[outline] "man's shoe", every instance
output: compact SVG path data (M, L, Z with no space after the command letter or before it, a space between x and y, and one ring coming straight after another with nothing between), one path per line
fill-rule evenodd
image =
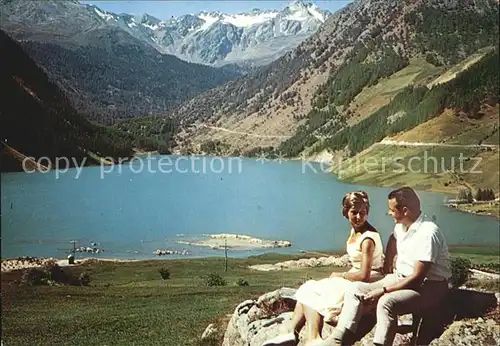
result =
M345 329L341 330L337 328L335 328L331 334L325 339L324 338L323 343L319 343L318 345L315 344L314 346L340 346L353 345L355 341L351 340L354 339L355 334L349 330Z
M262 346L296 346L298 343L294 333L289 333L285 334L279 335L263 343Z

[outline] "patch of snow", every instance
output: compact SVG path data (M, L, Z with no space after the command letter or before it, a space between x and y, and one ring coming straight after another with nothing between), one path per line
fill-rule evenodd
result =
M142 23L143 26L148 28L154 31L158 29L159 27L159 26L155 24L156 25L151 25L144 23Z
M307 10L301 9L301 10L293 12L293 13L284 18L284 19L292 21L298 21L302 22L305 21L310 18L309 12Z
M261 24L265 22L269 21L275 18L278 14L278 12L267 12L269 13L247 14L225 15L224 16L221 22L231 24L237 27L249 27L256 24Z
M203 31L205 31L206 30L221 18L217 17L216 17L209 14L203 13L197 16L206 22L199 28L198 28L196 32Z
M135 27L138 25L134 22L129 23L127 25L131 28Z
M94 8L95 12L103 19L105 20L109 20L113 19L113 16L110 14L109 13L100 11L98 8Z
M318 6L313 4L312 6L308 7L308 12L313 16L319 21L322 23L326 22L325 21L325 16L321 13L319 8Z

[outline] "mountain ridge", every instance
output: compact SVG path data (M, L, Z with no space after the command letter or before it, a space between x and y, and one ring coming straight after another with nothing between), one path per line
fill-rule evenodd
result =
M215 87L241 75L236 69L227 68L219 69L198 64L191 64L171 55L165 55L117 26L109 26L97 15L89 15L89 8L77 2L31 1L20 2L5 0L0 0L2 11L0 15L0 27L20 42L25 50L68 95L74 106L91 118L105 124L111 124L122 118L164 113L178 103L191 97L202 91Z
M211 12L201 11L195 14L188 14L163 21L149 14L132 15L124 13L117 14L103 10L96 6L72 1L64 3L49 1L44 3L28 2L21 4L8 0L2 0L5 9L4 14L0 16L4 27L19 39L53 41L53 37L67 44L74 44L83 39L89 31L110 27L118 28L126 32L132 37L162 53L174 55L189 62L218 66L235 63L257 66L267 63L271 59L278 57L296 46L301 41L293 38L297 36L303 39L314 33L331 13L322 10L314 4L298 0L291 2L283 11L273 10L261 11L256 9L249 13L227 14L216 11ZM268 44L265 51L256 54L261 44L278 38L281 40L281 49L272 50ZM248 48L250 55L245 58ZM80 44L86 44L83 40Z

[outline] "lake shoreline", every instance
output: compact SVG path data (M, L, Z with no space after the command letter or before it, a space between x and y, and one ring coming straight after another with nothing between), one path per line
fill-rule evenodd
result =
M144 258L140 259L130 258L102 258L88 257L76 259L74 264L69 264L68 259L64 259L51 257L31 257L9 258L1 259L1 272L4 273L33 268L41 268L47 264L51 263L55 263L61 267L76 267L101 263L127 264L136 263L175 263L179 261L183 263L191 261L195 262L201 260L223 260L224 256L192 256L188 257L174 257L170 258L160 257ZM254 269L262 271L273 271L277 269L269 269L278 265L281 269L286 268L291 269L305 267L327 266L332 265L341 267L347 265L348 259L345 251L330 251L326 252L310 251L301 250L293 253L269 252L261 254L244 257L227 257L232 261L241 261L250 260L253 258L263 258L270 257L269 264L264 264L249 269ZM465 244L448 244L450 255L457 253L467 254L467 256L478 256L490 255L495 252L496 247L489 245ZM296 261L296 265L292 263Z
M464 213L471 214L479 216L492 217L500 220L500 206L498 202L495 203L495 208L490 212L482 212L475 210L474 205L469 203L455 207L452 204L444 202L443 205L450 209L458 211ZM443 195L452 200L455 197L450 191L436 188L432 186L429 188L419 188L419 186L414 186L413 187L411 183L407 185L413 188L418 192L429 192L438 193ZM374 184L370 182L366 181L361 181L359 185L364 185L370 187L397 188L388 184ZM345 184L359 184L359 182L354 182L347 180L343 180L337 176L335 172L332 171L338 181Z

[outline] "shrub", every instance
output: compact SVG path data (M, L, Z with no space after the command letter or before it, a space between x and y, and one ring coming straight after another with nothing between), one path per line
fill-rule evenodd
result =
M30 286L46 284L46 273L43 271L37 268L28 268L24 270L23 271L21 279L20 284Z
M467 280L469 276L469 270L472 266L470 260L463 258L457 258L452 260L451 265L451 273L452 271L451 283L453 287L458 287L464 284Z
M90 282L90 276L87 272L83 272L79 275L78 280L78 284L82 286L89 286Z
M248 281L244 280L243 278L239 278L236 283L239 286L249 286L249 285Z
M72 278L55 262L51 261L46 263L43 267L43 271L45 272L47 280L56 283L70 283Z
M88 273L84 272L77 277L64 271L55 261L49 261L40 268L30 268L24 269L19 283L22 285L34 286L32 285L47 285L62 284L77 285L88 286L90 282L90 277Z
M225 280L219 275L216 273L210 273L206 278L206 282L205 280L206 285L210 287L217 286L225 286L226 284Z
M169 268L162 268L158 270L160 271L159 272L163 280L167 280L171 278L170 277L171 273Z

